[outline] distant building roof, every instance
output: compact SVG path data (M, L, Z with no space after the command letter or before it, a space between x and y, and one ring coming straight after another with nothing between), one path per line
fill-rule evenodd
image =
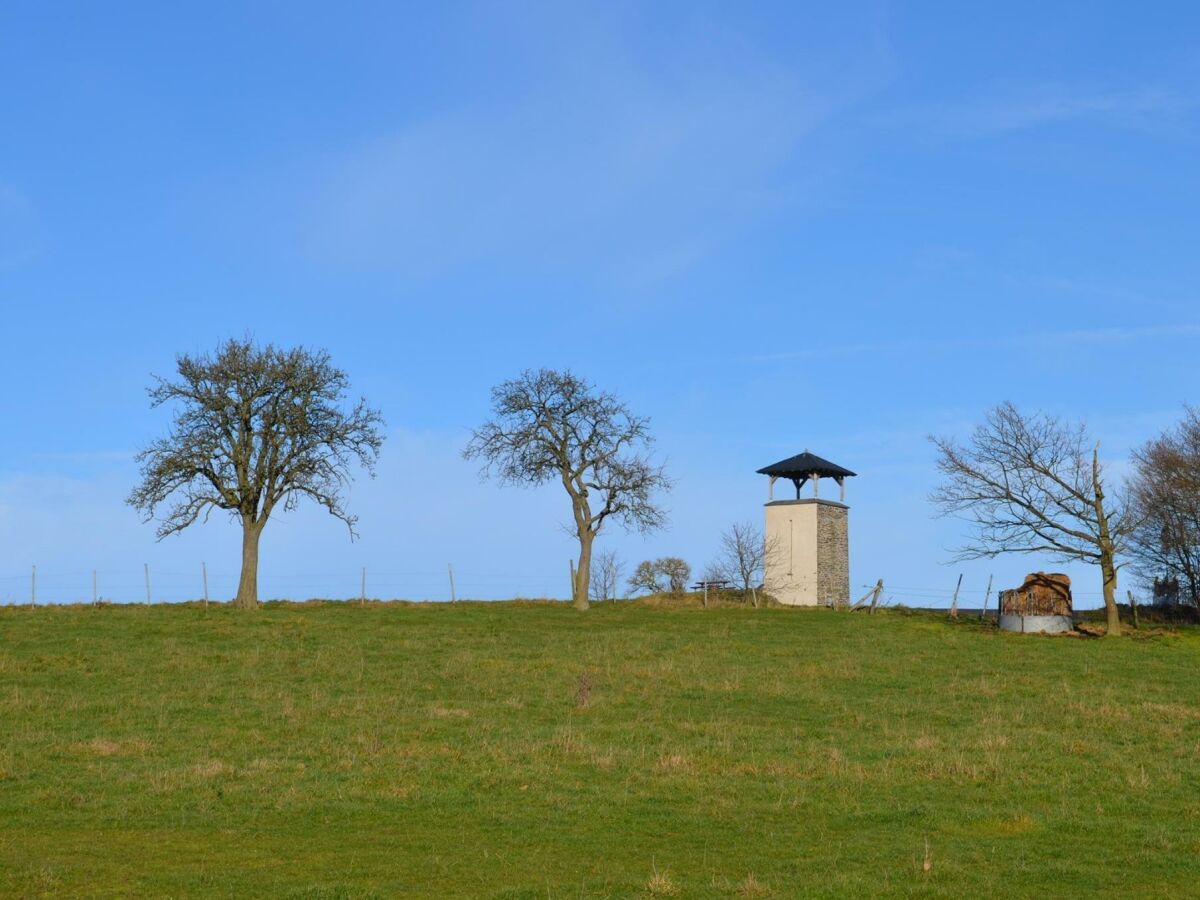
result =
M757 474L794 479L806 479L812 476L840 479L857 475L856 473L813 454L806 450L804 452L757 470Z

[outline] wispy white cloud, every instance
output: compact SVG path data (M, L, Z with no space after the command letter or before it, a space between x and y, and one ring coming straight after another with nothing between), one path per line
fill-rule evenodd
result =
M0 182L0 270L17 266L28 261L35 256L41 241L41 230L34 208L27 198L15 189Z
M906 127L925 137L971 139L1022 131L1055 124L1083 121L1130 126L1194 112L1200 103L1197 94L1162 85L1153 85L1118 88L1042 83L1004 83L994 84L972 97L894 111L878 118L881 125Z
M1028 345L1051 344L1064 344L1081 345L1123 343L1164 339L1192 339L1200 337L1200 324L1183 323L1121 327L1123 326L1032 333L1016 338L1012 342Z
M1200 340L1200 324L1186 323L1164 324L1032 332L987 338L941 339L905 339L890 341L867 341L807 348L803 350L747 356L742 359L747 362L769 362L786 360L817 359L885 353L891 354L900 353L911 354L975 350L1056 348L1077 347L1141 342L1155 340Z
M802 135L813 127L821 111L795 86L760 73L721 85L695 85L676 93L664 93L648 82L628 89L623 103L606 96L546 97L507 113L459 112L419 124L354 151L335 166L324 183L312 215L312 239L317 250L351 262L385 262L390 268L423 269L517 253L523 255L571 252L590 244L602 253L627 254L647 239L655 242L647 256L680 260L672 246L696 247L715 223L726 223L763 201L771 172L787 158ZM587 108L587 114L566 108L575 102Z
M815 74L767 59L733 39L679 50L674 60L643 59L626 44L616 25L592 22L574 32L570 64L563 64L561 46L547 78L490 106L483 100L446 109L351 148L316 171L300 205L307 252L324 261L421 272L484 261L519 259L524 267L579 257L632 283L654 282L688 270L748 220L766 214L811 184L786 171L812 133L878 83L869 76L857 81L843 61ZM869 28L858 37L861 70L887 55Z

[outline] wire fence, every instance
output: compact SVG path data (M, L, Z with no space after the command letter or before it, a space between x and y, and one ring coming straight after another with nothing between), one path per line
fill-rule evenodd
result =
M882 598L886 605L901 605L920 608L950 608L954 600L956 590L953 585L945 587L929 587L891 586L886 580ZM973 588L964 586L957 591L959 607L981 609L986 599L989 610L997 607L999 589L993 587L989 595L986 587ZM1091 609L1103 606L1103 591L1078 590L1072 587L1071 595L1075 609ZM862 591L870 590L874 585L862 585Z
M357 599L395 599L444 601L466 599L566 598L569 594L569 577L566 562L561 575L542 573L462 571L450 564L438 570L408 571L369 567L340 571L274 573L269 571L258 573L258 592L260 600ZM208 600L219 602L231 600L237 593L240 571L198 563L190 572L173 567L162 571L148 564L138 568L63 569L32 567L28 572L0 574L0 606L89 603L160 603Z
M569 597L569 572L565 562L561 575L544 572L486 572L456 568L452 563L438 569L408 570L368 567L348 570L277 573L260 571L258 582L260 600L311 600L405 599L423 601L530 599ZM228 568L213 568L202 562L188 572L176 567L160 571L147 563L140 568L48 569L33 566L28 572L0 574L0 605L100 603L159 603L209 600L220 603L236 596L239 572ZM950 608L956 594L953 585L918 587L886 584L880 602L922 608ZM998 590L965 585L958 590L958 606L967 608L996 607ZM1072 590L1076 609L1096 608L1104 605L1101 591ZM867 591L874 585L864 584L857 591Z

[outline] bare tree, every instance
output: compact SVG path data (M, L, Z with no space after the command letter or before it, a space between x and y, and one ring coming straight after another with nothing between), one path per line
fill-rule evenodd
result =
M1132 497L1137 513L1136 524L1130 539L1130 548L1137 572L1148 582L1161 578L1178 580L1184 600L1192 605L1200 604L1200 413L1189 407L1182 422L1137 450L1133 456L1135 474L1132 480Z
M691 576L691 566L684 560L677 557L663 557L656 560L656 565L666 580L668 589L671 593L678 594L685 592Z
M502 483L536 485L558 478L570 498L574 531L580 546L573 600L578 609L588 608L592 546L595 538L609 519L642 533L661 527L665 517L654 496L671 486L663 468L651 461L647 452L652 442L647 418L635 416L613 394L597 391L591 384L567 371L534 370L496 386L492 392L494 418L476 430L463 452L465 458L484 460L484 475L496 473Z
M949 438L931 438L939 453L937 467L945 481L929 498L943 515L958 515L975 525L974 538L958 551L958 559L992 558L1003 553L1046 553L1059 560L1099 564L1110 636L1121 632L1115 595L1119 562L1133 520L1122 497L1112 501L1106 496L1103 469L1098 456L1098 444L1093 444L1082 424L1074 425L1043 413L1025 417L1009 402L991 410L965 446Z
M691 575L691 566L684 560L677 557L661 557L652 561L648 560L639 563L629 583L630 591L643 591L649 594L674 593L684 593Z
M761 530L750 522L735 523L722 534L718 557L712 568L713 572L719 572L723 580L728 580L738 585L743 592L751 597L754 607L760 606L756 586L761 582L764 566L771 552Z
M342 495L355 460L372 475L383 440L381 415L362 400L347 408L345 400L349 385L346 373L333 366L326 351L255 346L251 340L229 340L213 355L177 357L177 381L158 378L149 392L152 407L177 403L170 434L149 444L137 457L142 467L142 483L129 494L128 502L152 520L164 505L168 506L157 527L158 539L180 532L216 508L239 520L243 530L241 574L235 604L244 607L256 607L259 539L269 517L278 507L288 511L307 496L346 524L353 539L356 519L344 508Z
M639 563L629 581L629 590L635 593L640 591L649 594L665 593L667 589L667 583L664 576L655 561L646 560Z
M620 584L624 574L624 566L615 551L608 550L596 553L593 560L591 578L591 596L593 600L602 601L617 599Z

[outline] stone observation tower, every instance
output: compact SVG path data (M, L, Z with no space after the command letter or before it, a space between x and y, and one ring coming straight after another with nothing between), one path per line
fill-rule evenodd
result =
M857 474L806 451L761 469L757 473L769 476L769 499L765 507L765 531L764 590L784 605L845 604L849 601L848 508L845 504L845 479ZM775 500L774 495L775 482L780 478L790 480L795 486L795 499ZM832 478L839 485L839 501L821 499L819 487L821 478ZM810 480L813 486L812 498L801 498L801 487Z

